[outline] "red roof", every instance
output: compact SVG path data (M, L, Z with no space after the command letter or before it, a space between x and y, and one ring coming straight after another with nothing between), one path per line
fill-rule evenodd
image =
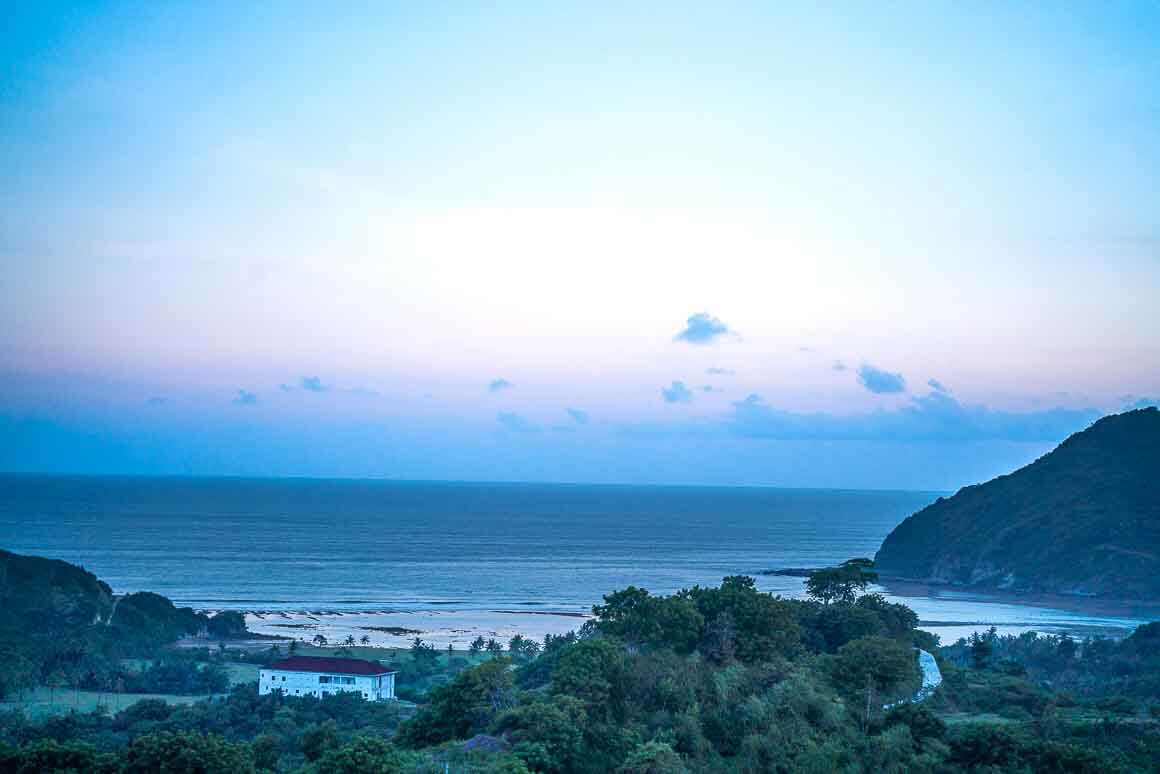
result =
M361 659L331 657L293 656L265 665L265 669L288 671L332 673L351 675L380 675L398 671L377 662Z

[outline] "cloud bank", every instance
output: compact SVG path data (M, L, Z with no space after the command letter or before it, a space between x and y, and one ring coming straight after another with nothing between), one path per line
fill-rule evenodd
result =
M1085 427L1102 415L1098 410L1057 408L1033 412L1010 412L990 409L982 405L962 404L946 393L934 391L924 396L914 396L908 405L896 410L854 415L837 415L825 413L797 413L780 410L768 404L756 393L734 403L724 426L733 434L744 437L784 440L815 440L838 441L861 440L911 442L920 441L983 441L1056 442Z

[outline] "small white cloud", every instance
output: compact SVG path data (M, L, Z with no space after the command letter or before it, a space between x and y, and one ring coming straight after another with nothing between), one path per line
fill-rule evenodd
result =
M258 398L257 394L240 388L232 402L236 405L245 406L255 406L258 402Z
M858 381L869 391L876 394L888 394L905 392L905 380L900 373L893 373L879 369L869 364L864 363L858 370Z
M712 316L705 312L694 314L687 318L685 327L675 335L674 340L700 345L708 344L721 336L728 334L730 330L726 324L718 318Z
M499 412L497 415L497 420L507 431L515 433L532 433L539 432L540 428L536 424L516 413L512 412Z
M687 403L691 401L693 394L682 381L673 381L670 387L661 389L661 394L664 401L668 403Z

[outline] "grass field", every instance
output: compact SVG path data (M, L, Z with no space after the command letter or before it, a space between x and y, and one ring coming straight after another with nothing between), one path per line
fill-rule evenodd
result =
M59 688L54 691L46 687L39 687L25 692L22 700L0 702L0 710L19 709L34 717L40 717L51 714L66 714L70 712L90 712L102 707L113 713L146 699L160 699L172 704L187 704L205 699L205 695L154 694L121 694L64 688ZM259 666L252 664L231 662L224 665L229 675L231 686L254 681L258 679ZM140 669L140 663L133 665Z
M0 709L20 709L32 717L40 717L52 714L66 714L74 711L84 713L104 708L109 712L115 713L145 699L160 699L172 704L188 704L207 698L203 696L161 694L120 694L63 688L52 691L48 688L42 687L24 692L23 700L0 702Z

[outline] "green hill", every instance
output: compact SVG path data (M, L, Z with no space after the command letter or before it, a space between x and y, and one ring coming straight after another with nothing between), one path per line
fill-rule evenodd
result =
M244 616L230 611L211 617L187 607L178 607L162 596L144 591L115 597L109 586L84 569L60 560L20 555L0 549L0 700L23 689L52 682L96 689L125 674L121 660L127 657L154 658L179 637L204 633L212 637L227 638L246 634Z
M80 567L58 560L34 556L26 556L0 550L0 631L9 630L24 634L70 631L105 622L113 609L114 601L111 589L94 575Z
M882 577L987 589L1054 593L1138 600L1160 598L1160 411L1153 407L1106 417L1085 430L1070 437L1050 453L1022 469L980 485L966 487L950 498L942 498L905 520L888 535L874 561Z

